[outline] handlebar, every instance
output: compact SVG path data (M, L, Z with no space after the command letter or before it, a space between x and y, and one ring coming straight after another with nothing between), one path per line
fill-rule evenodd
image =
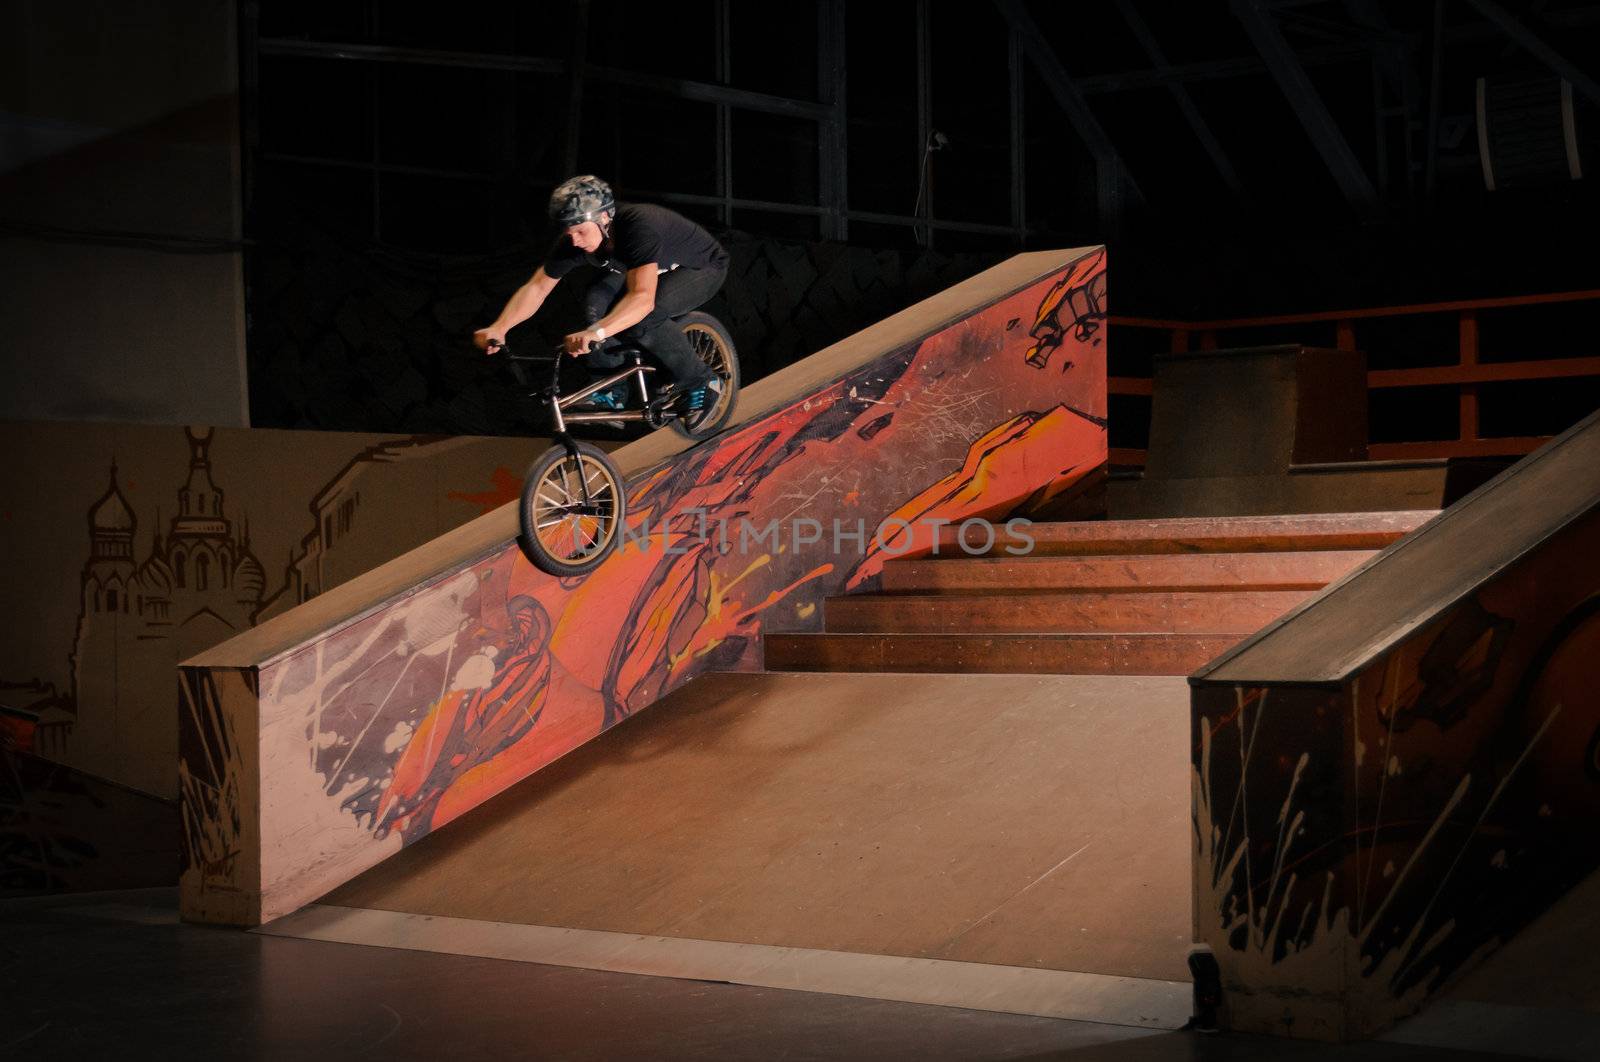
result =
M509 344L491 340L486 349L488 355L502 354L510 361L539 362L554 359L558 361L568 353L563 345L558 344L554 349L554 353L549 356L515 354ZM591 353L598 348L599 344L591 343L586 353Z
M509 344L491 340L485 350L488 355L503 354L508 361L515 363L530 362L547 362L552 369L548 393L552 397L560 395L560 379L562 364L566 359L564 346L558 345L551 356L544 357L533 355L515 354ZM512 368L519 381L526 385L531 385L520 366Z

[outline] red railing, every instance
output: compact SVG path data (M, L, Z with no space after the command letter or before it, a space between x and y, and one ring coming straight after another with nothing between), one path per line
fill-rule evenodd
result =
M1459 393L1459 437L1445 440L1373 443L1369 447L1370 460L1503 456L1519 456L1535 450L1552 436L1482 437L1479 431L1479 387L1485 384L1563 378L1600 376L1600 356L1481 363L1479 359L1479 311L1561 303L1600 301L1600 289L1556 293L1247 318L1185 321L1111 315L1111 326L1168 331L1170 352L1217 349L1218 333L1303 324L1332 324L1336 349L1360 349L1357 332L1362 322L1376 319L1452 313L1457 317L1458 350L1455 364L1413 368L1373 369L1368 372L1368 389L1456 386ZM1148 396L1153 392L1150 378L1121 376L1108 379L1108 391L1115 395ZM1111 452L1112 464L1143 465L1144 450L1115 448Z

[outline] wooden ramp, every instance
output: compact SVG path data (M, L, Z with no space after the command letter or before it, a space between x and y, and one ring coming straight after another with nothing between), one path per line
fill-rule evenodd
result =
M279 930L401 946L482 948L485 923L578 932L530 937L532 951L508 957L728 980L744 980L792 987L1168 1027L1187 1017L1190 908L1186 688L1181 677L722 674L704 677L501 796L338 889ZM441 926L329 912L333 906L466 920ZM519 931L503 927L488 934L503 948Z
M620 546L586 576L561 580L532 567L516 545L517 504L508 505L229 640L183 665L180 755L187 856L181 885L185 918L251 926L291 912L455 819L704 673L761 669L761 637L768 624L815 624L824 598L875 581L886 555L929 540L938 527L1049 506L1097 479L1106 460L1103 248L1081 248L1019 255L742 389L730 428L692 447L666 429L618 449L612 457L627 484L627 523Z
M1422 1008L1600 868L1593 830L1600 804L1600 580L1594 546L1600 539L1600 414L1596 412L1321 594L1293 610L1191 676L1196 828L1196 935L1217 954L1230 1029L1344 1040L1372 1036ZM1257 927L1239 934L1240 911Z

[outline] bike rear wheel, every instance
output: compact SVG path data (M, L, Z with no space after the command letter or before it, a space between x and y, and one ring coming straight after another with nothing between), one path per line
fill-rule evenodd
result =
M678 319L686 338L697 355L722 384L715 401L698 414L671 420L671 428L688 439L703 439L720 430L730 418L734 408L740 381L737 354L731 337L721 322L711 314L694 310Z
M626 495L621 477L607 455L596 446L575 441L576 457L563 445L552 446L528 469L519 504L519 545L531 563L546 573L564 577L584 574L596 568L616 546L626 511Z

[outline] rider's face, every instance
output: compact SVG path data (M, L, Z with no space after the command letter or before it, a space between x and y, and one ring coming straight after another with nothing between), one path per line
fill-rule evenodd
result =
M576 248L587 253L592 253L598 250L603 241L603 234L599 225L594 222L583 222L566 228L566 233Z

